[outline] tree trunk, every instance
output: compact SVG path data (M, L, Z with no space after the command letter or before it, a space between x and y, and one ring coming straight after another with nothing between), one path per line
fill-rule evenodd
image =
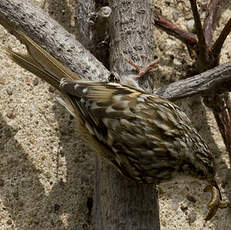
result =
M126 178L120 174L104 160L100 160L99 165L100 172L97 172L98 178L98 190L99 194L96 205L102 211L102 222L95 226L97 230L104 230L108 229L113 230L155 230L160 228L159 217L158 195L154 185L149 185L139 184ZM153 49L154 45L153 36L153 24L151 6L151 1L147 0L127 1L115 1L110 1L110 6L112 9L112 14L110 27L111 31L110 36L111 37L110 58L111 70L115 71L120 74L125 74L132 69L124 60L122 53L128 58L132 58L136 64L144 65L153 60ZM144 85L151 91L151 84Z

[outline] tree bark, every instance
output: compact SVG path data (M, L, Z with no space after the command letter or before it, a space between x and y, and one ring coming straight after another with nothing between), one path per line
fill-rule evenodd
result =
M25 3L20 0L0 0L0 22L10 30L9 25L21 29L39 44L46 48L50 53L74 71L90 80L106 80L111 73L85 49L77 42L57 23L44 14L39 8L32 5L29 2ZM133 229L153 229L147 227L146 221L150 226L154 226L154 221L159 216L153 217L157 212L152 213L154 207L153 203L156 195L154 188L148 185L137 185L118 174L115 170L101 161L99 168L103 167L101 177L105 179L99 181L100 193L104 196L101 207L105 206L103 223L112 224L106 229L130 229L125 227L128 226ZM116 30L111 32L115 38L113 45L115 50L112 49L111 61L115 66L111 66L113 70L123 73L130 70L130 66L124 65L124 61L119 52L121 49L124 54L129 56L133 59L135 63L143 64L153 60L152 54L144 52L148 47L152 51L153 43L151 42L152 33L145 44L144 39L136 41L130 32L138 31L138 24L134 24L135 26L131 27L132 30L122 30L126 27L118 28L119 34ZM230 62L227 65L221 66L191 78L177 83L170 84L168 87L160 89L156 92L166 98L175 99L192 95L205 92L203 87L198 87L194 84L193 91L191 83L198 83L199 76L203 79L198 86L206 86L208 91L221 86L221 90L230 80ZM131 8L139 6L139 10L129 15L132 19L125 18L123 25L129 25L134 20L142 16L146 17L147 13L144 9L144 1L136 1ZM124 3L124 7L120 9L117 7L118 1L111 1L114 13L124 9L129 6ZM122 37L129 34L129 43L125 48ZM113 198L109 195L114 193L113 202L110 206L107 201ZM141 26L147 26L148 16L143 22ZM181 84L182 88L177 90L176 84ZM163 92L170 90L173 86L172 94ZM144 29L145 35L141 34L146 37L149 30ZM144 48L138 45L142 44L148 45ZM211 76L214 84L209 84ZM143 203L143 207L133 205ZM132 221L126 217L131 216L133 214ZM140 226L136 223L137 219L141 223ZM180 93L183 87L185 92ZM142 57L136 57L137 53ZM118 212L118 216L112 213ZM109 223L108 217L112 218ZM118 60L114 57L120 57ZM120 217L125 215L126 218Z
M123 230L125 229L130 230L141 230L160 229L158 198L157 191L153 185L145 185L130 181L126 178L120 175L117 171L102 160L99 163L101 168L99 184L98 186L100 193L102 217L103 219L102 226L97 226L97 229ZM110 35L111 39L110 54L110 58L111 70L115 71L121 75L125 74L131 70L131 68L126 62L122 54L123 54L132 59L137 64L144 65L153 60L153 49L154 45L153 32L153 24L151 6L151 1L147 0L146 1L140 0L131 2L129 1L110 1L110 6L112 9L112 14L110 26L111 31ZM148 86L149 90L153 87L149 84Z
M5 27L11 32L13 27L21 30L43 47L53 56L70 68L74 72L75 72L81 76L85 79L94 80L100 80L104 81L107 80L111 73L87 50L83 47L81 43L75 40L74 36L69 33L59 24L54 20L44 13L42 9L34 5L28 1L14 0L0 0L0 23Z
M157 89L154 93L160 96L172 101L186 97L192 96L197 94L204 95L209 95L210 92L214 94L218 94L231 91L231 84L230 80L231 72L231 62L220 65L219 66L202 73L189 78L172 83L165 87Z
M100 1L90 0L75 0L76 4L75 12L76 11L75 23L77 31L76 33L76 37L84 46L86 48L100 61L108 68L109 66L109 58L108 60L109 52L109 33L108 35L109 27L109 18L111 13L111 9Z

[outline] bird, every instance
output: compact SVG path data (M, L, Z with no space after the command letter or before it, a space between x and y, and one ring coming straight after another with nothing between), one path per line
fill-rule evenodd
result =
M71 114L77 121L77 127L78 131L89 146L100 155L105 158L123 175L133 180L141 183L158 184L169 181L180 176L187 176L206 181L208 184L204 190L211 193L211 199L208 205L208 213L204 220L209 220L215 215L218 208L223 208L228 206L222 200L221 193L215 177L216 173L214 160L214 156L185 113L174 103L157 95L148 93L137 86L137 77L128 81L124 80L120 83L112 82L102 82L83 80L75 73L63 65L24 33L16 29L15 33L25 45L27 49L27 54L25 55L15 52L9 48L5 48L6 55L20 66L36 75L47 82L58 90L61 95L58 100ZM155 64L151 63L139 76L139 77L147 72ZM130 62L136 69L139 72L138 68Z

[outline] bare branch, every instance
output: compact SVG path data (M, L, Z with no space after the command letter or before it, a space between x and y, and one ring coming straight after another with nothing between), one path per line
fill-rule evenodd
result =
M76 12L75 23L77 31L75 34L77 39L99 60L105 64L103 65L109 68L108 50L109 44L109 18L111 13L111 9L102 2L101 1L87 0L75 0L76 4Z
M204 33L202 27L200 18L199 13L197 7L196 0L190 0L192 10L195 23L197 36L198 38L199 57L199 63L198 61L200 72L202 72L207 69L204 68L208 62L208 49L205 40Z
M154 16L155 25L164 31L168 34L173 36L177 38L187 45L189 47L193 49L195 49L195 47L197 44L197 40L194 34L186 31L173 24L172 22L163 16L156 12L155 11Z
M87 50L77 41L75 40L74 36L69 33L59 24L54 20L44 13L43 10L28 1L14 0L0 0L0 23L4 26L11 32L11 28L16 28L21 30L49 52L49 53L82 77L91 80L107 80L111 73Z
M231 157L230 152L231 154L231 134L230 109L230 103L229 96L226 92L226 94L221 96L219 95L218 94L215 98L216 103L212 102L215 104L215 108L213 108L214 115L216 120L223 139L230 157Z
M214 56L217 57L220 55L221 49L225 41L231 30L231 17L229 20L222 31L217 39L214 44L211 51Z
M191 96L197 94L206 95L210 93L208 92L212 92L213 95L229 91L231 91L231 62L227 63L219 66L197 75L168 85L168 86L159 89L154 92L158 95L173 101L182 98Z
M213 36L213 27L215 22L216 16L216 15L220 1L221 0L211 0L210 5L209 11L205 19L204 26L204 34L207 46L210 47Z

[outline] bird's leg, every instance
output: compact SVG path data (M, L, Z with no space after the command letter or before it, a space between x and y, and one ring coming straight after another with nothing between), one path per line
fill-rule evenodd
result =
M222 201L221 199L219 190L214 186L210 185L208 185L204 190L204 192L210 192L211 194L211 199L208 205L208 207L209 211L205 219L206 221L211 219L216 213L219 207L220 208L227 208L229 206L229 202L225 201Z
M128 59L124 57L124 58L128 63L129 64L135 68L135 69L138 73L136 79L137 80L142 77L147 73L150 71L151 71L151 69L159 63L160 59L158 58L152 62L150 63L145 67L144 68L137 65L135 63Z

